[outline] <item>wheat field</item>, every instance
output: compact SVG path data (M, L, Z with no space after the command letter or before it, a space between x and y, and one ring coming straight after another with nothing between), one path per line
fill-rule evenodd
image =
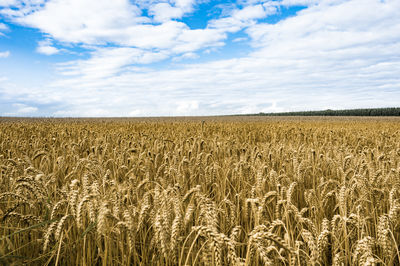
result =
M400 265L400 119L292 118L232 118L186 119L58 119L2 119L0 123L0 265Z

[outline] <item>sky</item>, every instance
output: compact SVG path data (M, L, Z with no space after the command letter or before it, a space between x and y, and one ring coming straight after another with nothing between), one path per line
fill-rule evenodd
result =
M182 116L215 115L312 110L394 107L400 107L400 0L233 0L227 1L189 0L0 0L0 116L90 117L141 116Z

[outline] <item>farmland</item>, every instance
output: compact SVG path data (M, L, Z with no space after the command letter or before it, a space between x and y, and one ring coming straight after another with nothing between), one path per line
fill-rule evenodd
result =
M400 265L400 118L321 118L211 117L207 118L101 119L1 119L0 127L0 264L61 265L336 265Z

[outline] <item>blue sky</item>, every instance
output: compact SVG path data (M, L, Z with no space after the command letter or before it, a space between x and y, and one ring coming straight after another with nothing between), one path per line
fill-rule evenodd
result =
M0 116L142 116L209 115L310 110L400 106L400 0L235 0L228 1L162 0L0 0Z

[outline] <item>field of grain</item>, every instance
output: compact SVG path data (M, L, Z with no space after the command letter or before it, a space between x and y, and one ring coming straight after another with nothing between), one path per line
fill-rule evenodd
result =
M187 119L119 120L30 120L2 119L0 123L0 265L288 265L400 265L400 120L376 119L285 118L257 119L245 118L207 119L204 123L200 119Z

